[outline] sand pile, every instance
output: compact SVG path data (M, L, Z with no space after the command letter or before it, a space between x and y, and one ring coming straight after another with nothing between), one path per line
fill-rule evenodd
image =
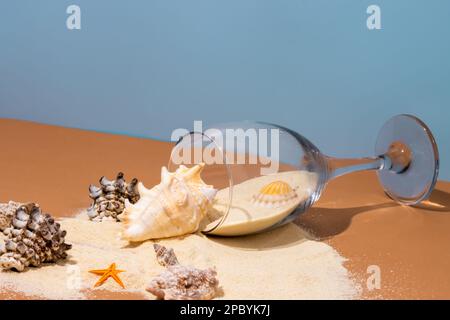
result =
M308 240L305 233L294 224L289 224L273 231L258 235L235 238L216 238L198 234L173 239L161 240L160 244L173 248L179 259L180 263L201 268L216 266L222 294L219 298L236 299L345 299L358 297L358 287L343 266L344 259L331 247L324 243ZM77 299L89 297L101 297L100 293L106 290L114 292L131 292L153 300L153 296L145 291L146 284L164 268L156 262L152 241L131 245L116 236L121 229L120 223L107 221L96 223L87 220L83 214L73 218L67 218L60 220L62 227L67 230L66 242L73 244L68 260L56 265L47 265L41 268L31 268L21 273L10 271L0 272L0 281L2 289L20 292L30 296L53 299ZM98 289L91 289L99 277L88 272L92 269L102 269L108 267L114 261L119 269L127 270L119 275L127 288L124 290L111 279Z

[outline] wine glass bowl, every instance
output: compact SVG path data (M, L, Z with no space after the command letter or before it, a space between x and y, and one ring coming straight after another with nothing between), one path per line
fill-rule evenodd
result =
M376 144L374 157L354 159L339 159L323 155L314 144L293 130L273 124L247 121L221 124L210 128L202 132L192 132L182 136L172 151L169 163L169 170L173 171L181 164L188 166L205 163L202 177L205 182L219 189L215 201L202 228L204 233L226 236L235 236L265 231L290 222L306 211L318 200L328 181L344 174L364 170L376 170L379 180L387 194L399 203L408 205L418 203L429 196L437 180L439 159L436 143L428 127L416 117L408 115L398 115L387 121L380 131ZM282 188L271 188L271 183L276 185L281 183L289 185ZM259 203L254 199L269 199ZM276 193L266 193L268 189Z

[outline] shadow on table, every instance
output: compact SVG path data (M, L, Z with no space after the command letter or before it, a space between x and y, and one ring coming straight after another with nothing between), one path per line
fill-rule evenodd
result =
M414 206L414 207L427 210L430 211L442 212L446 212L450 213L450 193L441 190L435 189L428 200L426 200L417 205Z
M310 239L310 235L316 240L325 240L343 232L350 226L352 220L356 215L375 210L397 207L401 208L401 205L393 201L390 201L385 203L347 208L327 208L313 207L303 214L292 224L288 224L270 231L253 235L234 237L224 237L207 235L210 240L220 244L245 250L264 250L276 248L287 247L298 244ZM429 199L413 207L423 211L424 214L443 213L450 213L450 193L440 190L435 190Z
M353 218L357 215L374 210L396 207L401 207L401 205L393 201L386 203L348 208L327 208L313 207L304 214L299 217L294 223L308 231L318 240L325 240L341 233L349 227ZM411 207L427 211L423 214L444 213L450 213L450 193L435 189L429 199Z
M222 245L242 250L257 250L257 251L288 247L299 244L309 239L309 235L296 225L290 223L288 224L272 230L256 234L243 236L227 237L208 235L208 239Z
M356 215L370 211L385 208L390 208L400 205L394 202L380 204L346 208L327 208L313 207L304 214L299 217L294 223L305 229L313 235L316 240L324 240L344 232L350 225L352 220Z

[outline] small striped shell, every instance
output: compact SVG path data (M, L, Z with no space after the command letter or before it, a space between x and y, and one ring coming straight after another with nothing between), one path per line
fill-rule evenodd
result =
M179 264L178 260L172 248L167 248L163 246L156 243L153 245L156 255L157 260L159 264L165 267Z
M264 186L259 192L259 193L253 196L252 201L255 205L274 208L283 206L291 203L297 200L298 196L289 184L283 181L274 181Z

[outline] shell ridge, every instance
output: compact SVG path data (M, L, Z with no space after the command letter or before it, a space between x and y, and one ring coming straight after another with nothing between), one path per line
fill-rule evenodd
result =
M140 200L132 206L127 204L125 219L125 230L122 235L125 238L131 241L137 241L174 236L195 232L199 227L201 221L206 215L208 209L212 202L217 190L203 182L200 175L205 164L201 164L188 168L182 165L174 172L169 172L164 166L161 170L161 183L151 189L147 189L142 185L139 190L143 190Z

